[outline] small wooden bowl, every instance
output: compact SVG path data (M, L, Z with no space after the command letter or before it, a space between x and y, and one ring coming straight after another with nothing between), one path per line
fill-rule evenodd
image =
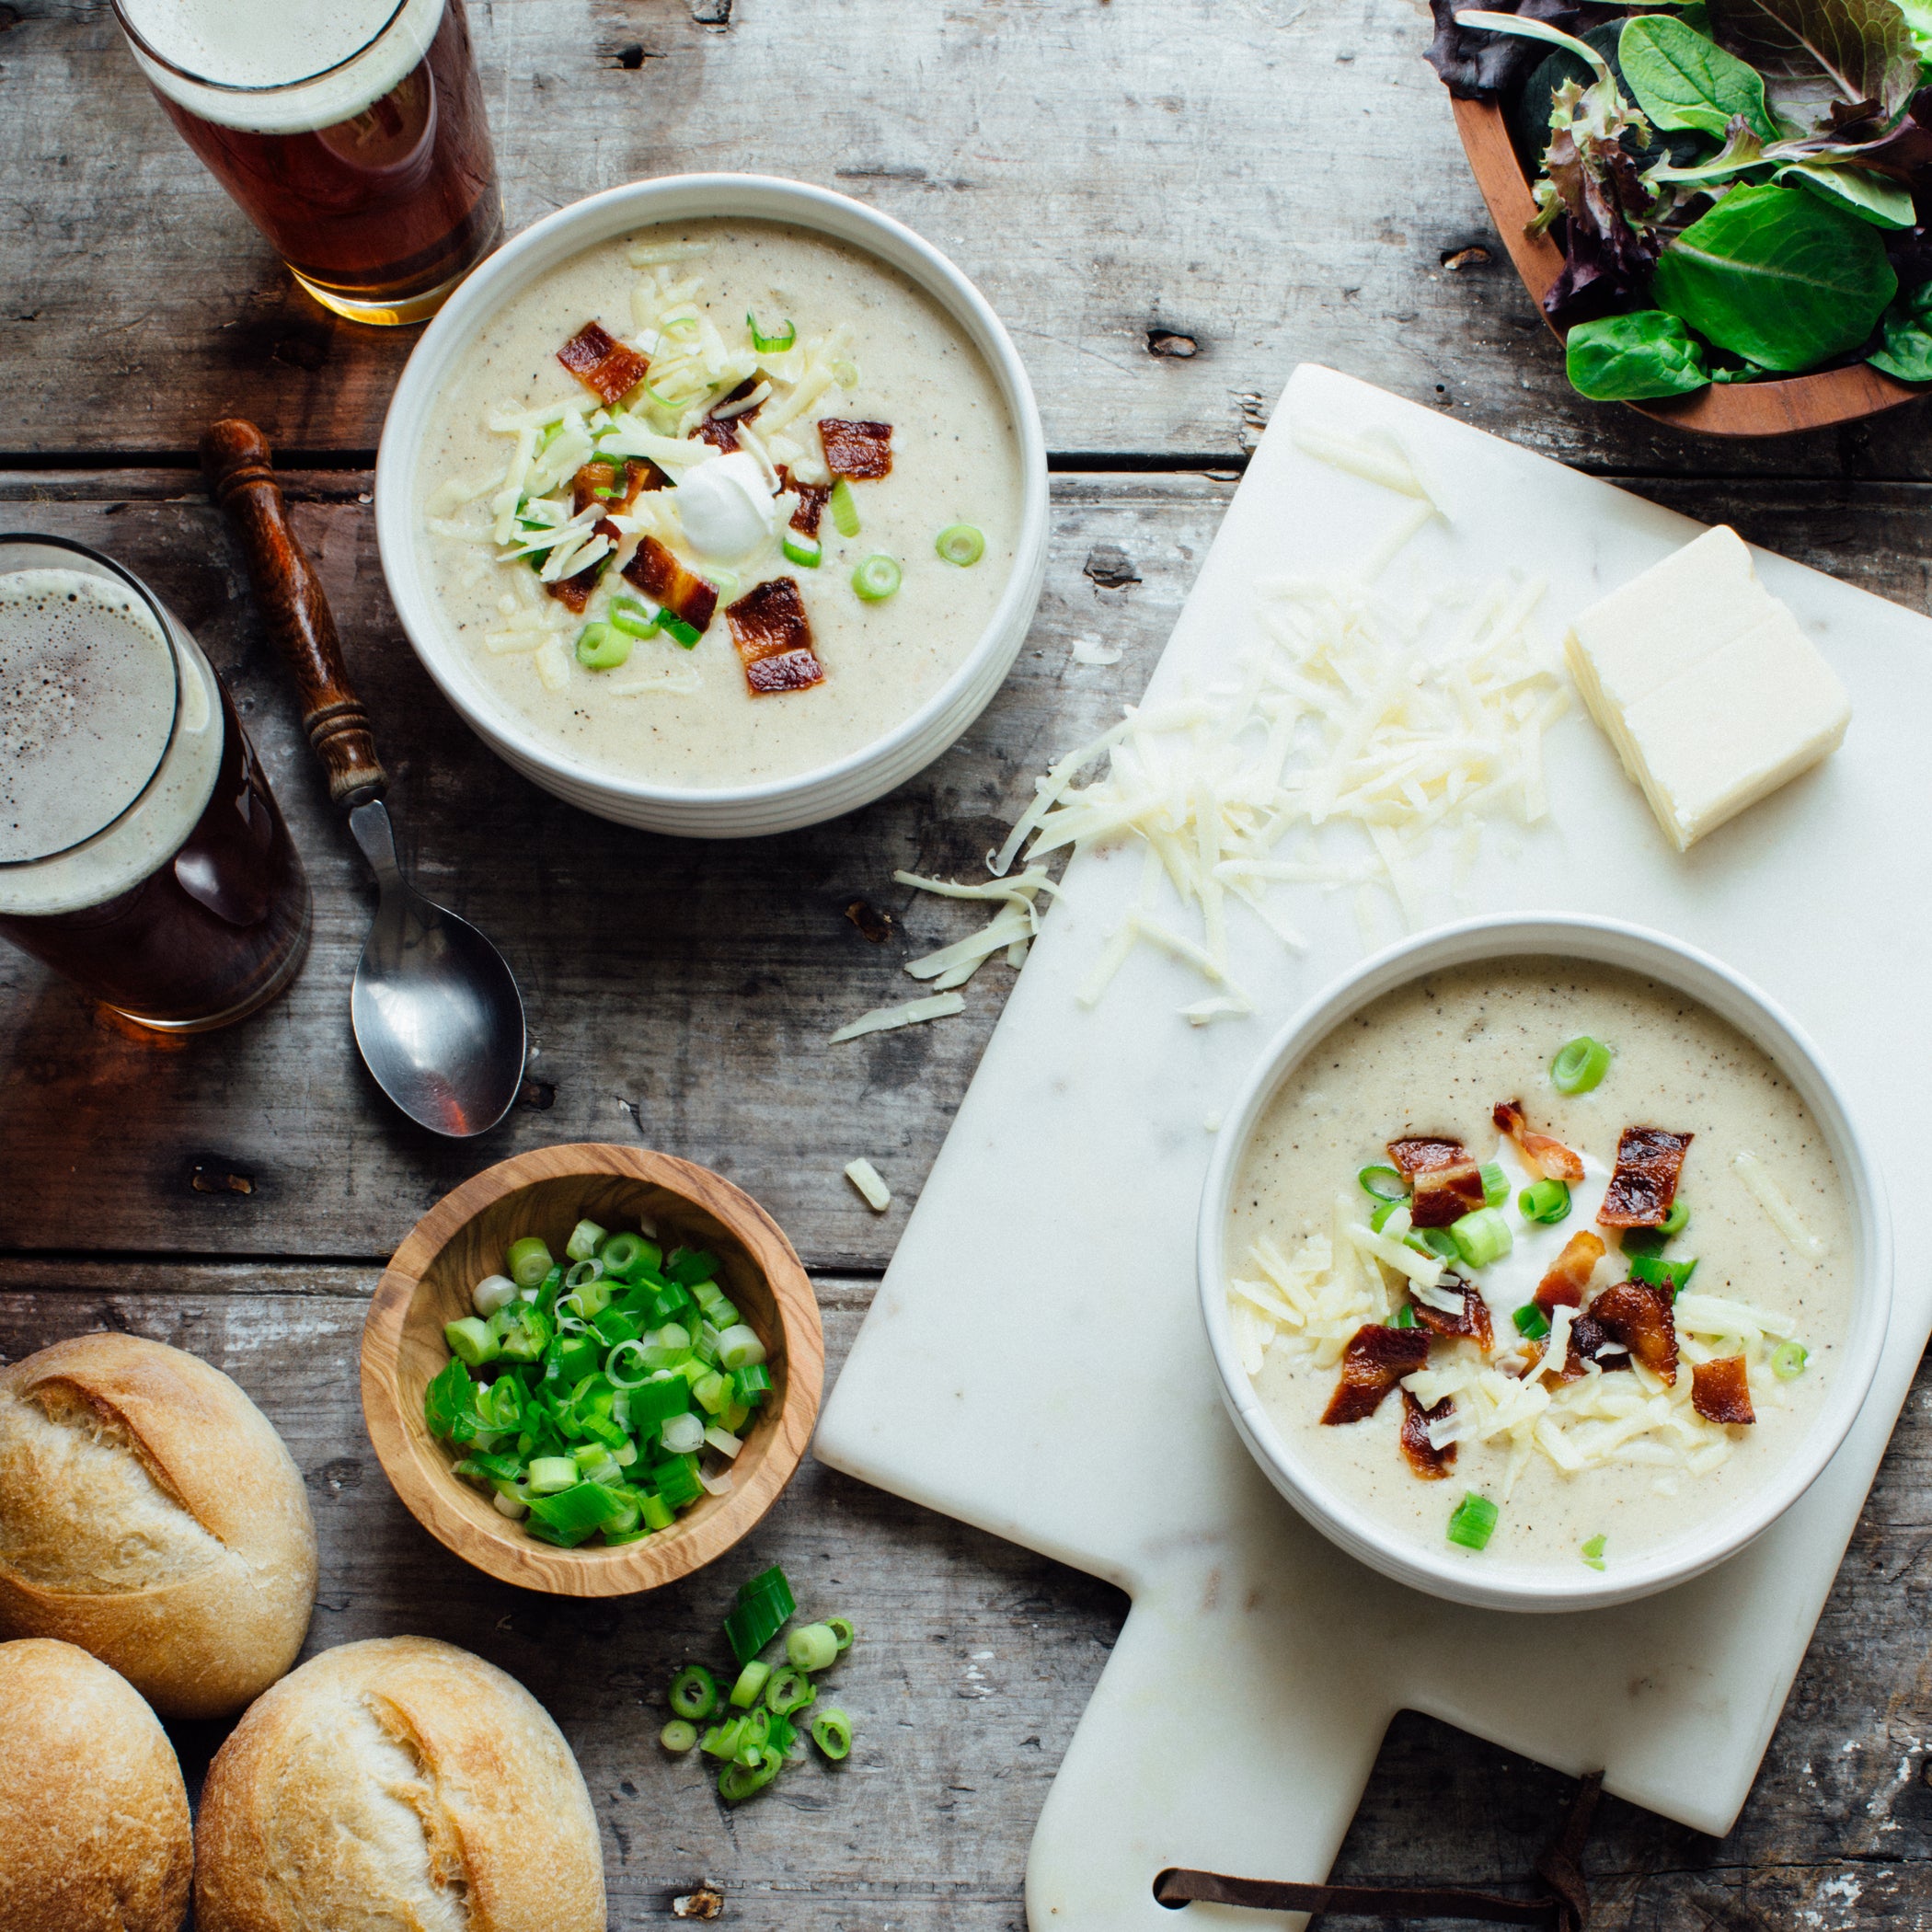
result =
M823 1336L811 1284L784 1233L743 1190L706 1168L658 1153L603 1144L575 1144L526 1152L483 1171L444 1198L410 1231L382 1276L362 1330L361 1374L364 1418L377 1455L397 1494L423 1526L462 1558L500 1581L552 1593L606 1597L653 1589L695 1571L735 1544L760 1521L795 1471L814 1427L823 1380ZM453 1455L426 1428L425 1386L448 1361L444 1323L473 1313L469 1294L476 1282L500 1270L509 1241L535 1234L555 1246L581 1217L612 1228L636 1225L641 1216L654 1223L664 1244L701 1247L720 1259L720 1285L765 1342L773 1387L733 1464L730 1493L701 1496L670 1528L632 1543L567 1549L541 1542L495 1511L491 1498L452 1473Z
M1632 402L1627 406L1658 421L1703 434L1740 438L1775 436L1861 420L1927 394L1926 389L1903 385L1864 362L1779 380L1711 385L1685 397ZM1539 304L1563 267L1564 254L1547 236L1528 236L1524 231L1537 211L1500 108L1491 102L1455 99L1453 103L1460 136L1475 179L1528 293Z

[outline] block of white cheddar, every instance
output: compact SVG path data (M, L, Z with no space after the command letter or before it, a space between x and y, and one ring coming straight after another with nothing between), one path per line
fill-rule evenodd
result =
M1593 716L1616 745L1627 773L1642 788L1662 829L1680 851L1827 755L1840 744L1850 718L1850 702L1840 681L1786 607L1758 582L1747 546L1731 527L1718 525L1577 616L1564 647L1569 666Z

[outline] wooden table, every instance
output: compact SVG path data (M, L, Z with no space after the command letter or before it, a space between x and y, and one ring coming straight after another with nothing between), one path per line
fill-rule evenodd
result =
M749 845L678 845L587 819L512 776L452 717L408 652L381 584L369 506L374 443L411 334L357 330L310 305L172 134L99 4L19 0L0 6L1 523L92 541L155 582L230 680L304 852L317 895L316 944L295 990L247 1026L181 1042L121 1026L17 954L0 955L0 1353L110 1324L190 1347L236 1375L282 1431L309 1480L324 1561L311 1648L404 1629L443 1636L500 1662L546 1702L578 1751L604 1825L615 1926L653 1925L701 1877L722 1882L732 1924L863 1931L1018 1928L1028 1834L1124 1611L1110 1588L812 1466L725 1573L638 1601L579 1605L498 1587L445 1555L398 1506L367 1447L352 1369L363 1304L385 1256L426 1205L480 1164L565 1138L644 1142L721 1168L774 1210L818 1279L835 1373L996 1017L1006 974L988 968L958 1020L833 1050L826 1034L864 1007L907 995L900 960L978 919L892 886L892 868L969 869L1029 795L1031 775L1142 688L1271 400L1297 359L1325 360L1923 609L1929 592L1916 545L1932 470L1923 405L1845 431L1757 446L1694 443L1567 392L1557 351L1508 270L1463 164L1416 0L1005 0L895 8L849 0L470 0L512 226L617 180L696 168L753 168L825 182L901 216L952 253L1006 316L1033 370L1056 471L1052 558L1038 624L1009 684L962 743L901 792L835 825ZM1602 1928L1834 1928L1932 1915L1932 1676L1923 1645L1932 1383L1919 1385L1749 1806L1722 1843L1608 1803L1590 1860ZM345 995L372 895L321 789L190 452L207 420L239 410L268 430L390 760L408 862L421 885L499 938L523 981L535 1051L523 1100L478 1145L436 1143L387 1109L353 1054ZM734 1814L653 1743L670 1670L706 1650L740 1571L774 1559L864 1629L844 1686L863 1741L842 1776L810 1767ZM1339 1874L1508 1881L1524 1871L1562 1800L1559 1779L1425 1720L1404 1718L1392 1729ZM896 1188L891 1213L871 1217L838 1171L863 1152ZM1075 664L1071 643L1099 635L1125 649L1110 670ZM861 899L896 922L876 945L847 914ZM183 1737L191 1773L220 1739Z

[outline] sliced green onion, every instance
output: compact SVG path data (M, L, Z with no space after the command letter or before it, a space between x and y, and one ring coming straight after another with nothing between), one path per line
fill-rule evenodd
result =
M1387 1165L1369 1165L1358 1170L1357 1181L1364 1192L1379 1202L1392 1203L1401 1202L1409 1197L1409 1184L1397 1169Z
M739 1324L725 1328L719 1337L719 1364L725 1371L733 1371L763 1363L766 1359L765 1348L756 1334L749 1326Z
M857 504L848 480L842 477L834 481L828 498L828 507L835 527L840 535L847 538L859 535L860 523Z
M776 1778L785 1763L783 1754L767 1744L760 1750L755 1766L738 1762L728 1765L720 1774L719 1781L719 1795L727 1803L742 1802L766 1787Z
M655 1532L671 1527L675 1519L673 1511L661 1495L646 1491L640 1506L643 1523L648 1530Z
M1461 1259L1461 1251L1453 1228L1412 1229L1404 1238L1405 1244L1443 1261L1454 1261Z
M1639 1252L1629 1259L1628 1278L1650 1285L1668 1287L1673 1295L1685 1291L1697 1265L1696 1257L1667 1259L1660 1253Z
M1570 1187L1560 1179L1540 1179L1523 1190L1518 1198L1519 1212L1525 1221L1551 1225L1568 1218L1571 1206Z
M673 1754L682 1754L693 1749L698 1742L698 1735L694 1724L681 1719L673 1719L662 1727L659 1740L662 1748Z
M856 1639L856 1628L849 1620L840 1616L831 1616L823 1620L825 1627L833 1632L841 1653L851 1648Z
M1604 1553L1607 1537L1603 1534L1597 1534L1581 1547L1581 1557L1585 1565L1600 1572L1604 1570Z
M817 1692L810 1675L788 1663L780 1664L771 1674L765 1694L765 1706L776 1715L788 1717L815 1702Z
M1655 1253L1662 1249L1666 1237L1660 1227L1625 1227L1621 1232L1621 1250L1627 1256Z
M444 1332L445 1341L453 1354L469 1367L476 1367L497 1358L500 1352L499 1341L484 1320L473 1316L445 1324Z
M810 1673L823 1671L833 1664L841 1651L835 1633L824 1623L816 1623L793 1629L787 1636L787 1654L788 1662L797 1669Z
M583 1262L592 1259L606 1233L604 1228L587 1219L581 1219L577 1223L566 1243L566 1255L571 1261Z
M599 1249L597 1258L608 1273L621 1277L627 1276L642 1258L645 1245L641 1235L623 1230L606 1236Z
M656 635L661 627L661 612L638 600L626 597L615 597L611 600L606 612L606 621L620 631L635 638L645 639Z
M1533 1302L1516 1309L1511 1318L1520 1335L1529 1340L1542 1340L1550 1333L1550 1324L1544 1311Z
M788 351L795 345L797 339L796 325L788 318L779 332L768 333L762 331L753 313L747 312L746 319L754 350L761 353L774 353Z
M1778 1380L1788 1381L1793 1380L1805 1372L1809 1358L1809 1351L1803 1345L1794 1340L1787 1340L1779 1345L1773 1352L1770 1364L1774 1374Z
M854 570L851 580L855 592L866 602L882 602L891 597L901 586L902 575L899 564L891 557L879 553L865 558Z
M602 621L584 626L576 641L575 653L580 663L591 670L608 670L621 667L627 660L633 647L633 638L622 630Z
M680 1670L673 1680L669 1693L670 1706L677 1717L698 1722L709 1717L719 1708L720 1693L717 1680L706 1666L693 1662Z
M1449 1518L1446 1529L1446 1540L1476 1551L1483 1550L1490 1539L1499 1516L1498 1505L1476 1492L1466 1492Z
M793 1593L781 1568L774 1566L741 1585L732 1611L725 1617L724 1629L738 1662L742 1664L753 1659L777 1632L797 1608Z
M771 1666L755 1659L743 1665L730 1691L729 1700L734 1706L748 1709L756 1704L773 1673Z
M1679 1199L1673 1198L1672 1205L1658 1228L1659 1233L1667 1238L1679 1234L1687 1226L1690 1217L1687 1206Z
M524 1237L511 1243L506 1254L506 1271L520 1288L532 1288L541 1283L553 1267L552 1258L545 1243L537 1237Z
M845 1710L836 1707L827 1707L811 1721L811 1732L813 1742L827 1758L835 1762L846 1757L852 1746L851 1721Z
M491 1274L477 1283L472 1292L472 1304L477 1315L486 1318L495 1314L514 1299L517 1292L515 1283L506 1275Z
M966 568L976 564L983 555L985 545L983 535L977 527L964 523L955 523L945 528L937 535L935 546L937 555L944 560L958 567Z
M822 561L822 546L820 539L788 528L782 535L781 548L787 560L800 568L818 569Z
M1495 1162L1482 1163L1478 1170L1483 1185L1486 1206L1498 1209L1507 1201L1510 1190L1507 1178L1501 1165Z
M1550 1077L1557 1090L1569 1096L1591 1092L1600 1084L1610 1067L1612 1057L1611 1050L1601 1041L1586 1035L1574 1038L1561 1047L1551 1064Z
M731 1378L733 1397L736 1403L748 1409L756 1406L774 1388L769 1371L763 1363L753 1363L733 1371Z
M702 1748L708 1754L728 1761L735 1761L739 1748L747 1730L747 1719L742 1717L736 1717L711 1728L702 1740Z
M1392 1317L1389 1326L1397 1328L1412 1328L1417 1326L1413 1306L1406 1303Z
M689 650L694 649L700 640L701 635L699 629L665 609L660 613L660 625L662 630L683 648Z
M580 1472L573 1456L535 1456L529 1465L528 1484L533 1494L549 1494L564 1492L578 1483Z
M1513 1236L1501 1210L1488 1206L1460 1217L1448 1231L1462 1259L1472 1268L1487 1267L1511 1252Z
M1402 1202L1383 1202L1371 1211L1370 1223L1372 1230L1378 1233L1382 1232L1392 1215L1407 1204Z

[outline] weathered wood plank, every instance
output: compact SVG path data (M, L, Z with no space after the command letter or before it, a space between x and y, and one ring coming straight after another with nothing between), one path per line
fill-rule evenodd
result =
M1030 364L1053 448L1072 452L1236 453L1301 358L1325 361L1567 457L1613 468L1919 477L1932 474L1920 405L1864 427L1757 447L1699 443L1570 394L1554 344L1507 266L1463 159L1443 91L1419 56L1428 35L1423 6L1157 0L882 8L852 0L476 0L471 10L512 227L627 178L715 168L779 173L825 183L899 215L953 254L1006 317ZM188 450L215 413L244 411L285 449L370 449L413 331L369 331L332 319L305 299L181 144L140 81L106 7L18 0L0 23L0 177L18 185L0 241L0 376L10 414L0 446L23 451ZM1474 239L1489 242L1490 265L1452 273L1442 263Z
M737 1560L647 1599L581 1604L515 1592L467 1570L408 1520L374 1462L357 1408L352 1363L373 1267L0 1262L0 1360L104 1324L194 1349L236 1376L278 1424L307 1478L321 1540L323 1579L310 1650L374 1635L420 1630L477 1650L523 1679L554 1712L579 1754L604 1824L615 1929L661 1923L669 1899L703 1876L723 1883L733 1924L798 1932L1018 1932L1025 1851L1040 1805L1126 1609L1110 1587L808 1464ZM1830 1932L1932 1917L1932 1679L1923 1661L1932 1489L1932 1370L1923 1371L1749 1804L1731 1836L1714 1841L1610 1801L1587 1859L1601 1932ZM781 1561L810 1602L845 1610L865 1630L838 1691L861 1725L861 1753L843 1775L808 1766L771 1799L727 1816L690 1766L668 1764L654 1745L667 1677L688 1656L707 1654L730 1587L745 1569ZM1507 1883L1526 1874L1568 1796L1563 1779L1429 1720L1404 1716L1392 1727L1338 1869L1340 1877ZM818 1283L834 1372L869 1298L870 1283L828 1277ZM193 1780L219 1742L220 1727L198 1727L178 1738Z
M316 558L397 779L396 815L419 881L499 939L523 980L542 1090L479 1144L443 1144L401 1121L373 1088L349 1039L345 995L371 903L357 857L328 816L318 776L295 732L293 700L246 604L244 579L193 477L128 471L88 478L0 478L7 520L97 542L152 578L232 680L316 883L319 934L292 995L255 1020L220 1035L170 1043L120 1026L9 949L0 960L0 1248L362 1257L385 1255L435 1197L488 1161L544 1141L638 1138L730 1173L769 1206L814 1268L883 1268L1011 983L1003 964L984 968L960 1018L834 1049L826 1037L845 1018L910 994L900 960L972 928L983 915L893 887L895 867L962 875L979 864L1052 756L1101 726L1143 687L1217 523L1230 486L1201 477L1058 477L1051 573L1036 630L1005 691L960 746L901 791L847 820L788 838L722 845L662 840L595 822L538 792L493 759L449 711L402 640L379 579L363 476L293 477L298 527ZM1649 493L1915 606L1928 603L1922 487L1782 483L1723 489L1646 483ZM890 1214L873 1218L840 1176L845 1159L871 1156L898 1194ZM859 895L903 918L891 942L869 945L844 914ZM1127 652L1110 670L1075 665L1070 641L1102 634Z

